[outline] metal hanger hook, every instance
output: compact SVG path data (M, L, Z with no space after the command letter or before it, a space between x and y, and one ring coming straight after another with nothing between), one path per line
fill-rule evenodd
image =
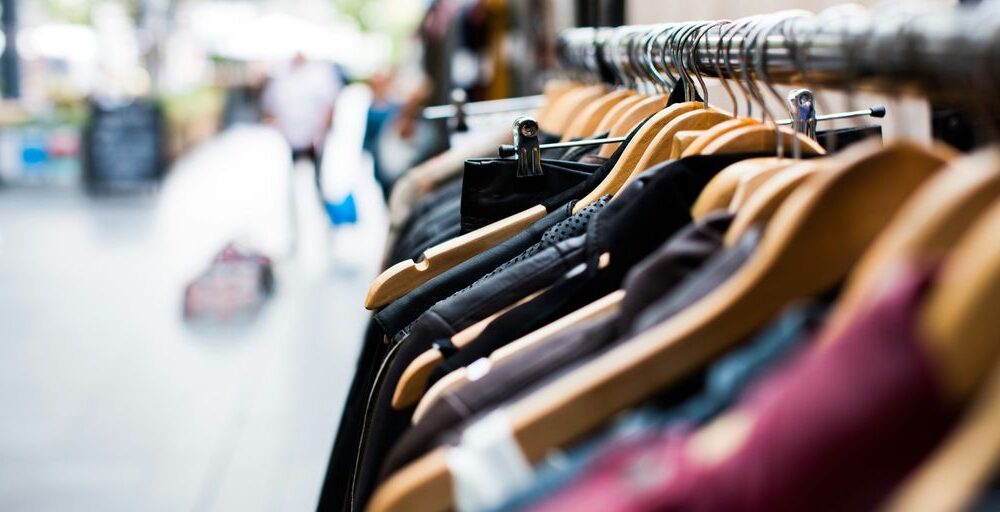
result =
M774 31L797 18L810 15L802 11L785 11L775 14L775 21L763 26L755 36L756 51L755 68L759 72L760 82L779 104L785 100L778 92L774 86L767 70L767 54L769 38ZM782 143L781 128L775 124L776 146L777 153L780 157L784 155L784 147ZM794 137L793 142L793 156L800 159L801 153L798 137ZM772 123L775 122L775 118L765 106ZM795 128L799 128L797 123Z
M696 91L694 91L693 79L686 58L686 51L688 42L692 34L696 32L703 22L689 22L681 31L670 60L678 67L682 77L686 101L693 101Z
M707 33L707 27L714 26L718 22L708 21L696 23L692 32L686 36L682 50L682 54L686 69L689 69L689 77L693 72L694 81L689 81L697 93L697 86L694 82L701 86L701 97L703 104L703 108L708 109L709 91L702 74L698 68L698 63L696 57L698 42L703 34Z
M660 27L650 29L647 35L645 47L646 63L649 72L653 79L654 86L661 92L666 92L668 83L666 79L656 68L653 53L653 49L655 45L655 41L663 34L670 30L669 26L661 30Z
M720 20L706 25L694 40L691 55L693 65L697 70L697 54L701 42L710 32L713 28L718 28L721 36L723 26L732 22L728 20ZM716 59L711 59L716 72L716 76L720 77L719 81L722 85L734 106L733 117L736 117L735 107L736 103L736 99L729 85L725 79L721 78L722 74L719 65L717 57ZM708 87L703 76L700 72L696 75L704 91L705 108L708 109Z
M669 24L652 39L650 52L653 53L657 41L663 38L661 46L660 63L660 69L664 70L661 74L656 67L656 60L651 57L651 67L655 70L657 76L665 87L665 93L669 93L670 89L674 87L679 80L672 74L671 69L666 61L669 43L673 34L678 28L678 24Z
M733 43L736 38L750 22L747 18L734 21L726 32L721 37L718 51L717 60L722 60L725 66L727 79L732 80L744 97L747 117L752 116L752 101L751 94L747 89L740 79L740 75L732 68L732 57ZM738 105L734 104L734 112L738 112Z
M678 75L678 79L674 86L680 86L684 87L684 92L685 100L690 99L689 88L690 84L688 80L686 71L678 51L680 42L685 35L691 30L691 23L681 23L678 27L667 40L667 47L663 55L663 65L672 67Z

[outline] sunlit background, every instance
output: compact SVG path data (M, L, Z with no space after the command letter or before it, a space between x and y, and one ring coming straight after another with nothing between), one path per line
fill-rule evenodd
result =
M514 51L501 74L488 40L463 44L454 61L434 59L447 49L434 43L462 21L467 33L509 34L509 27L487 28L475 14L497 2L429 2L425 0L297 0L241 1L169 0L9 0L3 2L0 121L0 511L129 510L311 510L315 506L367 316L362 306L365 290L380 266L386 226L385 197L397 174L443 147L442 130L419 121L419 106L440 102L450 91L429 66L444 62L448 79L467 89L474 100L535 92L543 77L521 71L533 58ZM288 71L298 53L336 89L331 128L318 143L324 154L318 189L310 162L293 164L288 144L265 110L262 99L270 81ZM274 278L268 291L260 287L264 268ZM240 266L227 259L226 247L237 248Z

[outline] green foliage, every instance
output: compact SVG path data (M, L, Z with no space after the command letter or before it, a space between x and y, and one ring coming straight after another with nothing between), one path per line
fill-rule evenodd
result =
M49 16L52 21L76 24L90 25L92 21L91 16L93 7L99 2L113 2L121 4L126 7L126 11L134 17L138 14L141 0L41 0L44 11Z
M90 16L93 5L93 0L42 0L42 4L46 13L53 20L67 23L80 24L90 24L91 20Z
M402 50L418 24L423 14L423 2L419 0L410 0L411 5L400 5L408 3L404 0L331 0L338 11L345 16L353 20L363 31L384 34L388 36L391 43L390 54L391 63L397 63L402 56Z
M364 14L366 8L373 0L332 0L338 11L356 21L363 31L370 31L371 27L366 22Z

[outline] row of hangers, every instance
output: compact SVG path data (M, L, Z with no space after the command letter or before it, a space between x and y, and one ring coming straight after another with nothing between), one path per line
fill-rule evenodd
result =
M771 152L776 156L746 160L724 169L707 187L692 210L695 218L722 207L738 212L725 241L730 245L755 224L768 227L754 258L719 289L681 313L508 407L511 431L526 457L533 462L590 432L618 412L635 405L701 367L763 325L791 300L816 294L847 278L848 284L823 334L828 339L863 307L887 276L903 261L950 253L940 281L922 310L921 321L939 375L956 403L967 402L990 371L1000 349L994 338L1000 323L995 314L1000 298L1000 153L993 150L959 160L949 148L911 143L861 144L830 157L800 160L799 155L825 153L808 132L808 117L793 116L792 129L778 127L764 96L784 101L774 88L775 79L809 86L876 77L859 58L860 48L887 44L894 34L898 45L913 43L899 34L947 42L977 57L989 54L988 45L962 31L963 24L995 18L998 10L984 8L978 13L915 12L896 18L895 33L887 33L870 13L836 11L817 16L797 10L741 19L600 30L576 29L561 36L563 64L577 80L550 83L536 118L539 129L563 135L563 141L607 133L600 155L611 156L624 136L645 119L605 181L576 205L575 212L603 195L616 193L640 172L665 160L694 155ZM370 309L383 306L451 267L510 237L546 214L539 206L428 250L420 262L406 261L391 267L376 280L365 302ZM402 470L379 489L370 504L370 510L445 510L453 506L445 450L440 448ZM425 391L428 375L443 359L435 350L420 356L401 378L393 403L396 408L418 404L416 420L444 393L467 380L464 370L455 371ZM618 291L491 354L491 364L501 364L515 353L548 340L569 327L615 310L624 293ZM703 75L717 77L734 105L741 94L747 107L729 112L710 106ZM923 81L936 54L908 73L895 72L893 86ZM459 350L483 330L493 316L452 337ZM836 75L816 62L855 62ZM617 88L580 80L584 74L613 80ZM930 33L919 28L933 16L944 30ZM1000 402L993 400L978 417L994 417ZM992 441L1000 458L1000 439L982 434L975 424L968 429ZM683 94L685 100L664 108L670 95ZM921 59L911 45L908 58ZM924 87L939 86L940 77Z
M623 80L620 87L610 87L603 83L581 86L577 82L553 83L545 91L547 102L535 115L540 128L546 132L563 134L562 142L599 133L608 133L608 138L624 138L639 124L648 119L604 182L578 203L575 213L601 196L615 193L640 171L674 156L673 139L678 138L677 152L684 155L780 150L790 148L806 153L823 153L817 141L791 130L778 128L769 110L761 109L762 119L751 118L749 107L742 117L737 111L725 112L693 98L698 95L691 84L698 78L702 87L701 98L707 97L707 85L689 67L696 47L713 29L729 39L718 49L727 55L723 65L716 62L716 76L732 76L746 98L747 105L765 101L751 74L752 49L747 38L741 37L737 46L733 44L739 29L715 22L710 24L674 24L648 30L644 50L651 61L656 41L662 40L664 66L665 74L647 67L649 83L637 79ZM376 278L366 297L365 306L371 310L382 307L470 257L512 236L545 215L545 209L540 205L427 250L420 261L407 260L392 266ZM610 43L599 37L604 32L594 31L584 45L595 51L599 46L616 52L638 36L637 30L617 31ZM563 37L564 63L571 69L586 69L595 65L588 59L574 63L574 55L581 53L578 34ZM671 94L679 93L689 100L664 108ZM599 155L609 158L617 148L616 143L603 145ZM738 55L744 64L739 68L732 67L730 54ZM735 94L724 80L726 90L735 105ZM783 101L771 85L765 89ZM755 42L766 43L757 32ZM619 71L627 77L624 67Z

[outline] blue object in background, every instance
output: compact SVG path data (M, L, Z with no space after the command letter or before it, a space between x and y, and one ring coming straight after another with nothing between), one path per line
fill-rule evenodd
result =
M341 202L335 203L328 200L323 203L329 218L333 225L350 224L355 224L357 221L357 209L353 193L349 193Z
M37 130L29 130L24 133L22 141L22 159L24 171L29 174L40 174L45 171L48 155L46 149L46 139L44 134Z

